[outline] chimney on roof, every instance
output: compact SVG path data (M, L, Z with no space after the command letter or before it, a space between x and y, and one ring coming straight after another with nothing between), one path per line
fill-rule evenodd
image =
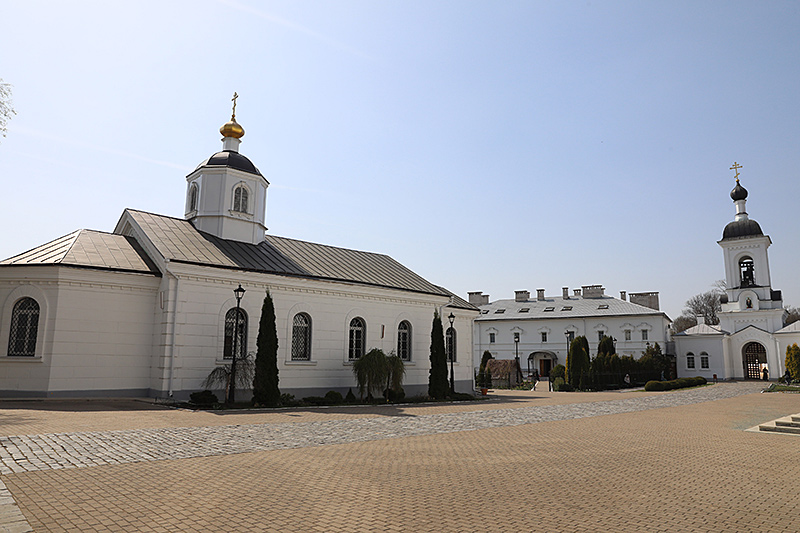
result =
M529 300L530 298L530 292L526 290L517 290L519 291L515 291L515 301L518 302L525 302Z
M626 301L626 291L620 291L620 299L624 301Z
M659 311L660 306L659 301L659 292L643 292L641 293L630 293L630 302L636 304L653 309L654 310Z
M540 301L544 301L545 299L545 289L537 289L537 300Z
M582 287L583 293L583 298L602 298L604 295L604 287L601 285L591 285Z
M576 297L580 297L581 295L581 289L573 289L574 296Z
M696 317L697 325L701 325L705 323L705 320L703 315L697 315Z
M569 299L569 288L567 287L563 287L562 290L562 298L566 300Z
M469 292L468 295L469 303L476 306L487 305L489 302L489 295L483 295L481 290L474 292Z

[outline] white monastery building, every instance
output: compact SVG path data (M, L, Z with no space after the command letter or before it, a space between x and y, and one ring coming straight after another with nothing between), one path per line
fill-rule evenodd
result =
M710 380L716 375L718 379L763 379L765 368L769 378L778 379L785 370L784 362L787 346L800 342L800 322L783 327L787 314L783 306L781 291L772 289L767 249L772 243L770 237L764 234L759 224L748 216L745 207L748 192L739 182L738 163L731 168L736 171L736 185L730 194L736 209L734 220L725 226L719 245L723 251L725 271L726 291L721 297L722 308L718 315L721 322L717 325L704 324L702 317L698 317L698 325L674 335L678 376L703 376Z
M281 391L301 396L320 395L331 389L343 392L356 385L351 363L373 347L396 353L405 360L407 371L404 387L410 395L428 390L430 334L434 312L454 316L453 326L444 318L448 351L455 356L455 389L466 392L473 389L472 350L472 322L479 312L474 306L427 280L385 255L315 244L267 234L265 223L268 180L238 148L245 130L235 121L235 103L232 119L221 128L223 150L209 157L187 176L185 216L181 219L126 208L112 233L82 229L0 262L0 351L0 397L57 397L138 396L187 398L216 366L230 363L235 345L239 356L255 351L262 302L268 289L274 301L279 342L278 366ZM237 319L237 304L233 290L240 285L246 290Z
M590 344L591 356L596 355L598 343L604 335L615 339L617 354L640 357L650 344L659 343L665 354L668 349L670 318L659 310L658 292L632 293L628 295L622 290L619 298L605 295L605 289L599 284L574 289L571 296L567 287L562 288L562 296L545 296L545 289L538 289L536 297L532 299L528 290L515 291L515 299L506 299L489 302L489 296L478 292L469 292L469 302L479 308L481 314L474 322L474 337L473 365L479 366L483 352L487 350L497 359L513 359L519 356L521 369L525 374L536 370L544 378L556 364L565 364L569 344L576 336L585 336Z

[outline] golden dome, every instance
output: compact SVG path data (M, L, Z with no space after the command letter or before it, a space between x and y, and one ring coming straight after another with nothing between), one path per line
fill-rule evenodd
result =
M224 124L220 129L220 133L225 137L232 137L238 139L244 136L245 132L242 126L236 122L234 116L230 121Z

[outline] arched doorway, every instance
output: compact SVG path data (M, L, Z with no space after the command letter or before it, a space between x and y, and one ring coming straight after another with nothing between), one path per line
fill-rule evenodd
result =
M766 350L764 346L757 342L748 342L743 348L743 355L744 373L745 379L755 379L757 380L762 378L762 371L767 362L766 354Z
M556 355L548 351L537 351L529 354L528 359L528 373L531 374L533 370L537 370L541 378L549 377L551 371L557 360Z

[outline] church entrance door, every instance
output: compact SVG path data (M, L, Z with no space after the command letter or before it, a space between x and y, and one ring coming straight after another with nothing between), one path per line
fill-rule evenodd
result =
M552 361L549 359L540 359L540 370L539 372L541 377L549 377L551 369L551 365Z
M762 378L762 369L765 364L766 366L766 350L762 344L755 342L750 342L744 346L743 351L744 375L746 379L755 379L757 380Z

